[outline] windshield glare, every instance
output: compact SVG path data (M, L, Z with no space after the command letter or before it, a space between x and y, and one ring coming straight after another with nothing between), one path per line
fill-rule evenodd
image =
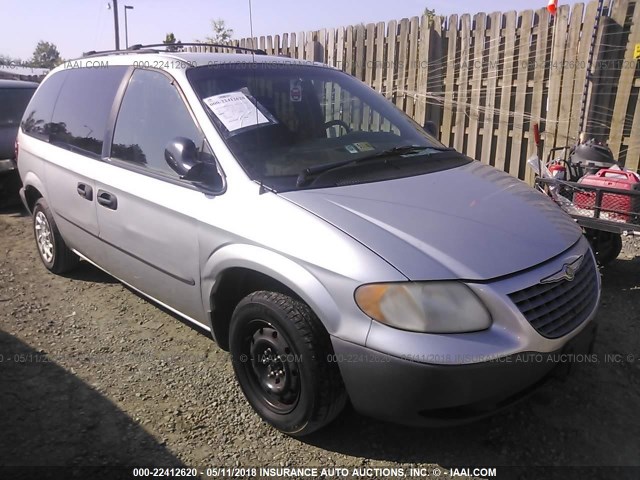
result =
M255 63L238 63L191 68L187 73L188 78L212 120L247 173L254 179L279 191L296 188L296 177L307 168L356 160L397 147L412 145L442 149L443 145L383 97L355 78L334 69L322 66ZM428 163L428 153L411 153L412 158ZM386 175L382 172L376 180L384 180Z

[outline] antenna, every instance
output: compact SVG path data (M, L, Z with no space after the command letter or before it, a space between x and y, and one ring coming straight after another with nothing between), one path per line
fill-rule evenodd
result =
M253 45L254 39L253 29L252 10L252 4L251 0L248 0L249 12L250 28L251 44L251 48L256 47L256 45ZM259 194L261 195L269 191L265 186L261 177L260 182ZM254 98L255 106L256 121L256 125L259 125L259 120L258 101L252 96ZM252 50L252 60L255 66L256 61L255 54ZM256 68L252 69L255 83ZM258 137L258 142L260 142L260 137Z
M254 36L253 31L252 12L252 4L251 0L248 0L249 8L250 29L250 34L251 38L252 48L254 48L253 42Z

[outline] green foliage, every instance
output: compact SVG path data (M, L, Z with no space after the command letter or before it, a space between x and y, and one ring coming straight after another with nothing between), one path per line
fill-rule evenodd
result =
M225 44L232 40L233 34L233 29L227 27L224 19L219 18L217 19L211 19L211 27L214 35L205 37L204 43L212 43Z
M38 43L34 51L33 56L30 62L31 66L41 68L53 68L62 63L63 61L55 44L40 40Z
M170 52L180 51L181 49L181 41L176 39L175 35L171 32L166 34L165 39L163 43L172 46L168 46L166 50Z
M18 58L15 58L8 55L0 54L0 65L23 65L25 62Z
M435 9L433 9L425 8L423 15L425 15L428 19L430 27L434 24L436 13Z

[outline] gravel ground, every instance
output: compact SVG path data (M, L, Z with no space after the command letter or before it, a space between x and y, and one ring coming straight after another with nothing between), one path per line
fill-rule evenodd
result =
M0 465L183 465L203 468L225 466L269 466L368 467L418 464L427 468L523 466L640 466L640 238L626 239L622 256L603 272L604 292L598 319L600 329L595 349L601 360L596 364L578 364L567 379L553 379L528 399L488 419L465 426L437 429L414 429L386 424L359 416L349 409L329 428L301 440L292 439L263 424L246 403L234 379L227 353L219 349L208 337L145 300L90 265L82 263L76 273L63 277L47 273L37 255L29 218L17 210L0 211ZM622 354L618 361L604 362L604 354ZM579 478L591 478L589 469L582 469ZM618 472L614 479L632 475L629 470ZM532 478L549 478L535 472Z

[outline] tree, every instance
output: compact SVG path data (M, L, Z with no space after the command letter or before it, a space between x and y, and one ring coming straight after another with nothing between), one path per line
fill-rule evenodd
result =
M21 60L22 59L12 57L8 55L0 54L0 65L21 65L25 63Z
M435 9L433 9L425 8L424 13L423 13L428 19L429 24L431 27L434 23L436 14Z
M227 27L224 19L219 18L217 19L211 19L211 27L213 32L213 36L205 37L204 43L214 43L223 44L227 43L232 39L233 33L233 29Z
M40 40L38 43L34 51L33 56L30 62L33 67L46 68L50 69L62 63L62 59L58 50L55 44Z
M181 46L181 41L176 39L175 35L171 32L172 33L167 33L164 41L163 42L163 43L171 46L167 46L166 51L173 52L178 51L181 49L180 44Z

